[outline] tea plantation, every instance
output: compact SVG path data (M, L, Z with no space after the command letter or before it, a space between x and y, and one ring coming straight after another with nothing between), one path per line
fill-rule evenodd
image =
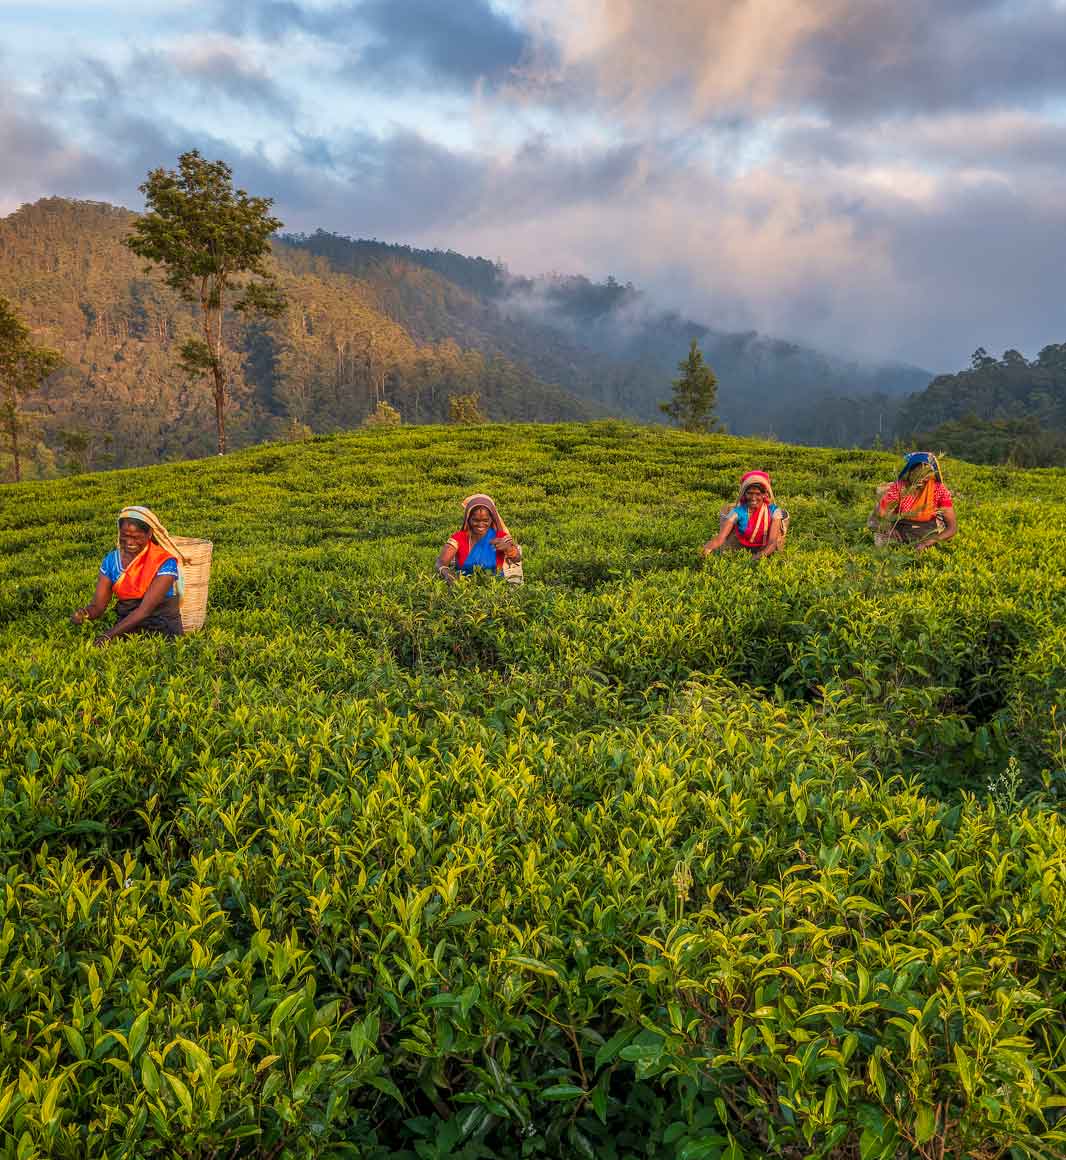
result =
M1062 1158L1066 1141L1066 721L1058 702L1066 679L1066 472L944 465L960 518L957 540L928 553L874 549L864 528L876 482L893 477L898 456L800 448L606 423L582 427L409 428L264 447L222 459L4 488L0 493L0 902L0 1155L26 1157L617 1157ZM148 503L175 534L208 536L216 544L208 621L204 631L176 642L128 639L101 650L67 616L88 599L123 503ZM526 586L474 582L451 589L431 575L432 560L472 490L490 491L526 552ZM756 567L739 555L697 559L743 468L767 467L793 522L786 552Z

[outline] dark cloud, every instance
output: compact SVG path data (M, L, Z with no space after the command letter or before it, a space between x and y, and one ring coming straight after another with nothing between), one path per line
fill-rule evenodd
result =
M1056 187L1048 189L1041 180L1007 183L995 180L952 183L934 202L915 207L896 201L869 208L879 232L890 241L893 281L904 291L885 320L907 334L908 347L924 354L926 363L939 370L957 369L978 345L997 352L1013 347L1034 355L1046 342L1066 340L1066 314L1062 309L1061 280L1066 261L1066 183L1061 175Z
M797 76L807 78L807 96L836 117L864 117L876 114L978 109L1066 94L1066 13L1050 0L936 0L879 0L855 5L849 19L829 27L798 50L794 64Z
M13 91L0 92L0 147L13 163L0 181L0 197L24 200L51 195L98 199L135 207L141 203L138 188L152 168L172 167L182 152L196 148L208 156L233 162L235 157L253 181L271 182L275 169L254 152L242 152L216 134L191 130L124 89L124 74L97 60L72 62L48 89L47 99Z
M96 152L71 139L69 131L55 115L53 103L0 85L0 155L5 158L4 177L0 179L0 199L11 204L50 195L80 197L111 197L117 189L119 168L108 155Z
M382 76L397 68L413 68L431 77L465 87L482 80L498 83L506 80L522 62L528 47L528 36L484 0L465 0L461 3L443 3L439 0L367 0L356 12L373 35L373 43L361 54L359 64Z
M485 0L462 0L456 4L435 0L357 0L324 8L278 0L242 0L221 6L219 26L234 35L256 34L277 41L294 32L304 33L336 47L341 75L353 81L389 79L392 84L427 86L436 84L467 89L481 81L495 86L506 82L529 57L533 47L529 33Z

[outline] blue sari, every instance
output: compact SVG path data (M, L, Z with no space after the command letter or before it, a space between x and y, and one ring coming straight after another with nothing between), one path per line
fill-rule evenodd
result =
M459 569L463 575L472 575L476 569L483 569L495 573L497 565L497 553L491 542L499 535L495 528L490 526L484 535L472 545L465 559Z

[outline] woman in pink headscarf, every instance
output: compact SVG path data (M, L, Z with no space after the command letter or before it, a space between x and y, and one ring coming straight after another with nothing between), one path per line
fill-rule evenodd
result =
M461 529L449 537L439 554L436 563L436 570L441 577L451 583L460 575L473 575L479 571L504 575L505 565L521 562L521 549L514 542L491 497L477 492L463 500L464 517Z
M723 549L747 549L754 559L766 558L781 548L787 528L788 514L775 503L771 481L767 472L753 469L742 476L737 504L723 510L720 516L720 529L718 535L701 547L701 554L705 556Z

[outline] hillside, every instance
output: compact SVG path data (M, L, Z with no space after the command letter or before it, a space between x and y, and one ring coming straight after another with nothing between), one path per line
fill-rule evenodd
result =
M1066 466L1066 343L1048 345L1031 361L1015 350L1008 350L997 360L981 348L974 354L971 366L955 375L940 375L925 390L908 398L897 419L900 435L922 445L940 447L975 462L993 463L1010 461L1020 466Z
M874 551L863 526L875 486L898 466L891 455L801 448L612 423L402 428L258 447L220 458L13 486L0 491L0 646L4 1011L0 1051L0 1135L5 1153L58 1156L527 1157L668 1158L1061 1156L1066 1148L1066 822L1066 741L1060 696L1066 681L1066 602L1057 553L1066 525L1066 473L944 464L959 512L959 537L932 552ZM207 626L179 642L125 641L100 650L65 618L89 596L121 504L148 502L174 533L210 536L216 546ZM526 551L527 584L445 586L429 569L466 493L490 491ZM744 467L769 469L793 523L785 553L757 567L737 556L695 560Z
M69 360L69 368L53 377L33 407L44 414L47 442L51 450L78 449L67 457L86 468L143 464L209 453L214 441L207 383L189 383L178 367L178 348L195 326L194 314L122 244L132 218L131 212L104 204L53 199L38 202L0 220L0 293L11 299L42 341L59 349ZM484 354L443 334L438 342L415 335L387 314L372 288L278 245L275 265L290 308L278 322L247 324L235 315L226 322L242 363L234 375L230 425L236 447L281 435L293 420L322 433L356 427L385 395L413 422L446 420L450 393L479 392L489 418L533 420L584 419L602 413L502 357Z

